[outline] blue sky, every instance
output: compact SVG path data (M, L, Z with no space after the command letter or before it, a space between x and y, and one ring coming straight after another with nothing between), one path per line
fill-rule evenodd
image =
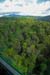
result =
M19 12L19 15L25 15L38 16L43 16L50 15L50 0L0 0L0 16L4 15L3 14L3 13L7 15L14 12L17 13Z
M45 2L50 1L50 0L37 0L37 3L41 3Z

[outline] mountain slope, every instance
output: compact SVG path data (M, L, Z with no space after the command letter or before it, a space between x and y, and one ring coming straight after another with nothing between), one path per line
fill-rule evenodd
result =
M41 17L42 16L34 17L38 20L47 21L50 21L50 14L49 16Z
M31 16L25 15L21 15L19 12L15 13L17 12L13 12L9 13L0 13L0 15L3 15L0 17L22 17L20 16L24 17L29 18L27 17L32 17L37 20L44 21L50 21L50 15L46 16L33 16L29 15Z

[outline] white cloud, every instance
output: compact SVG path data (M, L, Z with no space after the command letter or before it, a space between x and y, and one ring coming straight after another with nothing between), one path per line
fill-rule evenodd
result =
M15 0L9 1L11 0L5 0L5 2L1 3L0 4L0 13L14 12L19 12L23 15L27 15L40 16L50 15L50 12L46 13L42 13L45 11L49 8L50 8L50 1L45 2L40 4L37 4L37 0Z

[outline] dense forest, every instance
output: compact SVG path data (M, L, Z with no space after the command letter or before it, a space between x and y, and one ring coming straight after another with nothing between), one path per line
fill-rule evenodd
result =
M11 17L13 18L8 17L10 18L6 18L2 17L4 18L0 18L0 55L3 59L7 61L7 63L11 65L14 69L18 70L22 75L50 75L50 22L40 21L34 20L31 16L30 18L28 17L29 18L25 17L26 18L22 17L16 18Z

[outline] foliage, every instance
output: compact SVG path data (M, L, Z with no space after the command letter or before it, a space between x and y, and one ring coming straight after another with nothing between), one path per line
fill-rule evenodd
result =
M48 75L50 75L50 71L48 67L50 66L49 62L50 64L50 22L37 21L32 18L34 17L30 18L29 17L27 18L21 17L19 18L0 18L0 55L4 56L6 60L7 57L7 61L8 59L10 65L11 65L16 69L17 69L22 73L24 74L22 75L46 75L48 72ZM10 64L11 59L12 61Z

